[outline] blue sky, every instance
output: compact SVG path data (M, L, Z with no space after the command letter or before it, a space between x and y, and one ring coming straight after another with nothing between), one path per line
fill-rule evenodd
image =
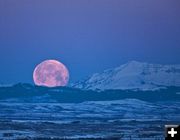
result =
M64 63L68 68L70 72L70 83L83 78L90 74L104 70L104 69L116 67L129 61L134 60L153 63L172 64L180 63L180 0L151 0L147 1L143 0L85 0L47 0L26 1L22 0L13 1L9 0L0 0L0 62L1 66L0 83L12 83L23 82L32 83L32 73L36 65L42 61L48 59L56 59Z

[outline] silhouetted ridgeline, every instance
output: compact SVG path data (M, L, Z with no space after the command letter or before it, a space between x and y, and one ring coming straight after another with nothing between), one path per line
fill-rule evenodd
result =
M117 100L129 98L133 98L148 101L170 101L168 100L179 101L180 99L180 87L168 87L165 89L163 89L155 91L150 91L120 90L109 90L101 91L83 90L74 88L66 87L59 87L51 88L34 86L29 84L16 84L16 85L9 87L0 87L0 99L2 103L2 101L9 102L61 102L65 103L69 102L75 103L87 101L104 101Z

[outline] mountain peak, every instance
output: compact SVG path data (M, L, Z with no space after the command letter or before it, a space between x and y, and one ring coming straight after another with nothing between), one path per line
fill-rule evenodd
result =
M163 88L169 86L180 86L180 65L168 65L152 64L141 62L135 61L131 61L114 69L106 70L102 73L98 73L94 74L87 79L78 83L74 84L74 87L78 88L87 89L99 89L103 90L108 89L129 89L150 90L155 90L161 88Z
M133 60L131 61L130 61L126 64L130 65L134 65L145 64L145 63Z

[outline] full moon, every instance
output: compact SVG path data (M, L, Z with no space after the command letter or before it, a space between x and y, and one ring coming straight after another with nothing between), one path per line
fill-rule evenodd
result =
M33 73L33 78L35 85L42 86L50 87L65 86L68 84L69 78L69 74L68 70L64 64L56 60L48 60L44 61L38 65L36 67Z

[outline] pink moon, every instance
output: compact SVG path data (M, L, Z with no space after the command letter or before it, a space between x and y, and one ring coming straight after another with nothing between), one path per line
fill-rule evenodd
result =
M36 67L33 73L33 78L35 85L40 86L53 87L62 86L66 86L68 84L69 78L69 74L68 70L64 64L56 60L47 60L45 61L44 61L38 65Z

